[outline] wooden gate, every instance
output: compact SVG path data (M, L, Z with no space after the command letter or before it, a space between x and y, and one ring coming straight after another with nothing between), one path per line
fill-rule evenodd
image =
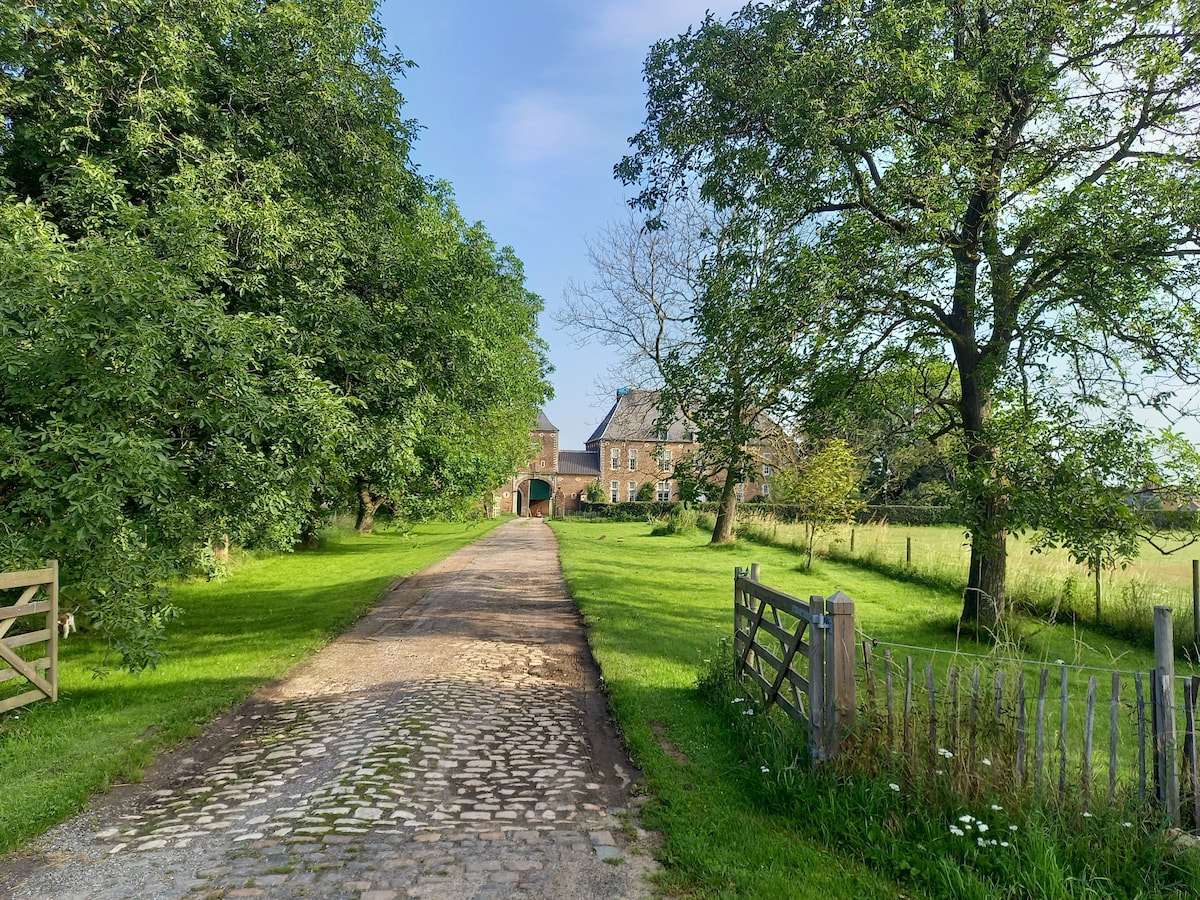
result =
M0 607L0 683L23 677L33 688L0 701L0 712L11 710L44 698L56 701L58 692L58 561L50 561L44 569L0 574L0 591L22 591L13 605ZM44 615L44 628L7 636L20 618ZM28 647L45 643L45 653L38 658L27 659L28 653L18 653L18 648Z
M841 731L855 721L855 672L854 603L840 591L828 599L813 595L807 603L759 583L757 563L750 571L735 569L734 602L734 632L735 674L756 684L762 690L764 706L774 703L809 728L811 749L815 760L825 759L837 753Z

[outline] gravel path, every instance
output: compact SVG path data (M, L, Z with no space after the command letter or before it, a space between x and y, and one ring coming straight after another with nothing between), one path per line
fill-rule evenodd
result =
M143 783L99 797L89 811L50 831L24 854L4 861L0 898L363 898L629 898L650 896L645 876L654 870L651 837L638 828L632 769L611 726L576 609L566 593L553 536L544 522L516 519L421 574L402 581L355 628L291 674L216 722L203 737L156 763Z

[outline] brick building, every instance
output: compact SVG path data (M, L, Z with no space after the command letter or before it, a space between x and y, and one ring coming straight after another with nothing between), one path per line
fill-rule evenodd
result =
M673 476L677 463L700 454L694 425L679 412L665 425L659 422L658 392L618 389L614 404L585 443L585 450L559 450L559 431L541 412L532 437L539 451L502 491L501 510L525 516L547 516L578 510L592 483L599 482L603 498L610 502L634 501L645 484L653 485L653 499L667 501L679 499L679 483ZM771 452L763 450L755 464L755 479L737 486L739 502L770 495Z

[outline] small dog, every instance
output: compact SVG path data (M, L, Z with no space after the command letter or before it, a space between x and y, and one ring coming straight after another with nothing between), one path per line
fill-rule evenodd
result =
M66 612L58 615L58 625L61 630L61 634L62 638L67 638L72 631L78 631L73 612Z

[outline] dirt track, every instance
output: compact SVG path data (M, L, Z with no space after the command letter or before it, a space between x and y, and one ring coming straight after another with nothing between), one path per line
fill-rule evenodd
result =
M553 534L540 520L517 520L399 585L348 633L289 675L216 722L203 737L156 763L144 782L99 798L88 812L47 833L28 853L3 861L0 896L17 898L350 897L377 900L412 897L467 898L618 898L648 896L645 874L653 870L650 838L638 828L629 789L635 776L612 729L576 609L564 590Z

